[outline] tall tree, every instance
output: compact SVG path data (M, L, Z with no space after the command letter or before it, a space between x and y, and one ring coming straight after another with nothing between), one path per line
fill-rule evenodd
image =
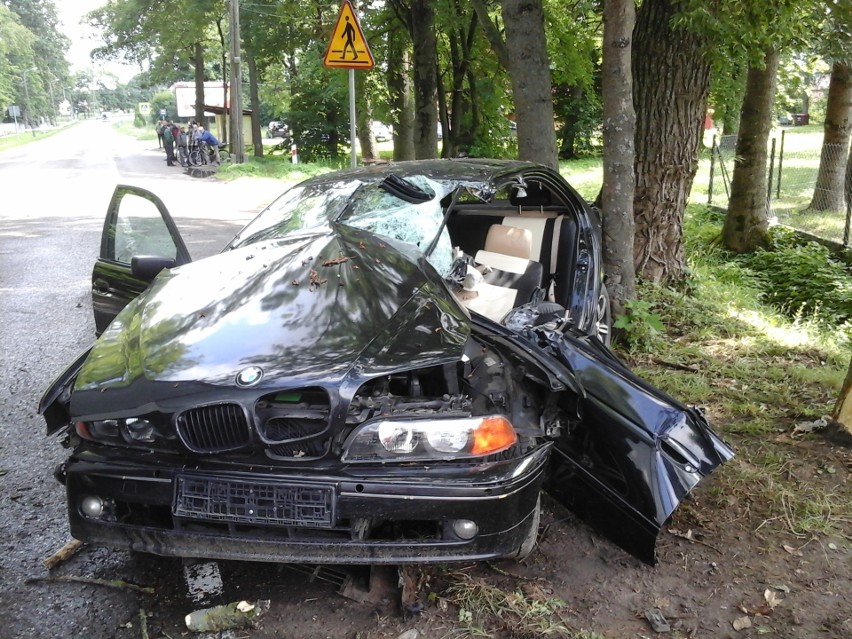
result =
M520 159L538 162L556 168L558 163L555 128L554 124L551 75L545 35L543 9L541 0L501 0L501 12L505 33L505 41L484 0L472 0L472 4L495 56L507 70L510 76L517 129L518 155Z
M741 113L729 203L723 230L723 239L726 247L737 252L751 252L768 244L767 176L767 148L771 125L780 52L799 44L801 33L819 33L821 22L825 20L825 6L822 1L766 0L760 4L743 4L735 0L723 0L723 12L728 21L724 32L733 47L739 47L748 63L748 75Z
M731 250L742 253L751 252L768 243L767 184L767 142L772 125L772 113L779 56L778 51L770 47L765 53L762 67L755 65L749 67L745 95L740 115L740 126L737 138L735 161L728 210L723 228L724 244Z
M809 209L823 211L839 211L845 209L844 182L846 170L847 152L852 131L852 64L844 60L838 60L833 63L828 93L824 126L824 137L818 174L813 198L810 204Z
M603 99L604 174L602 194L604 252L603 256L606 281L615 315L623 314L625 302L635 298L635 274L633 260L634 147L635 117L632 98L631 46L635 17L634 0L604 0L604 25L602 79Z
M553 113L552 86L548 54L546 46L543 11L541 0L501 0L503 22L505 27L508 55L508 69L511 80L516 117L519 159L534 161L558 169L557 147Z
M815 191L809 208L817 210L843 210L845 198L852 198L852 192L848 191L844 199L843 181L848 163L846 151L852 130L852 2L828 2L821 26L821 35L814 48L816 53L833 62L826 109L823 146Z
M405 44L402 31L397 28L391 28L388 33L388 58L397 62L387 65L386 81L390 95L390 112L393 119L393 157L395 161L411 160L415 159L414 147L413 120L414 111L410 68L411 64L409 51Z
M22 100L18 96L23 94L22 81L22 70L32 68L35 58L34 44L36 39L35 35L22 25L18 16L0 3L0 105L20 105Z
M635 159L636 191L634 201L635 232L634 259L637 275L651 281L675 282L684 278L686 265L684 256L682 222L687 199L698 165L698 150L701 142L708 95L711 63L706 53L706 38L695 30L673 22L680 4L677 0L644 0L637 13L632 61L636 116Z

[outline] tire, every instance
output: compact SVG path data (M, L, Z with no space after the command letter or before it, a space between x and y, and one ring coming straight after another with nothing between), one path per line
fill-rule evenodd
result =
M601 283L601 288L595 313L594 333L606 347L610 346L611 340L611 329L612 325L611 308L609 295L605 285Z
M226 164L231 162L231 156L229 152L223 149L220 149L219 154L220 160L220 164Z
M191 165L196 166L201 166L203 163L202 153L197 146L190 151L189 156L189 161Z
M531 554L535 547L537 539L541 513L541 499L539 495L534 509L529 518L530 523L526 535L520 545L517 552L513 558L517 561L521 561L525 559Z

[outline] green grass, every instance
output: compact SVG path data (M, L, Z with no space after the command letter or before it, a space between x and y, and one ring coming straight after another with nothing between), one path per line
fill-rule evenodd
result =
M281 157L269 156L261 158L246 155L246 161L242 164L233 164L223 165L217 173L217 179L230 180L242 177L261 177L279 179L292 182L297 182L315 176L338 170L347 166L347 158L342 158L335 161L321 162L306 164L293 164L288 157Z
M717 243L723 215L698 204L687 208L684 232L691 279L681 291L642 283L638 294L661 319L665 329L636 348L624 343L617 347L639 375L686 403L705 406L714 428L737 449L737 458L720 470L718 482L708 494L717 500L717 515L729 512L731 521L741 518L763 533L773 532L804 540L816 536L847 535L852 523L852 487L846 482L842 467L820 443L819 435L807 435L811 442L796 443L795 425L831 414L850 361L850 333L821 325L817 318L790 318L761 302L760 282Z
M585 200L592 201L597 197L603 182L603 160L601 156L564 161L560 161L559 168L561 174L578 192Z
M47 130L36 130L34 134L32 131L21 131L16 134L0 137L0 152L54 136L59 132L65 129L65 127ZM72 126L77 123L70 123L65 126Z
M140 128L135 126L132 120L121 120L112 122L112 127L116 130L122 133L130 136L138 140L157 140L157 135L153 124L142 128Z

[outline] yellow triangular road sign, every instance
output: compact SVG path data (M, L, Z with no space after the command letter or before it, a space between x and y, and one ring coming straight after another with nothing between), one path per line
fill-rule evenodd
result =
M324 67L372 69L375 65L374 59L362 31L356 14L349 0L344 0L342 5L323 60Z

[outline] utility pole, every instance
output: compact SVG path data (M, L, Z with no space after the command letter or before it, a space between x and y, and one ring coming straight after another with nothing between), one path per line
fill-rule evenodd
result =
M244 151L242 117L242 93L240 57L240 34L239 11L239 0L230 0L230 32L231 64L230 111L231 137L231 149L233 161L237 163L244 163Z

